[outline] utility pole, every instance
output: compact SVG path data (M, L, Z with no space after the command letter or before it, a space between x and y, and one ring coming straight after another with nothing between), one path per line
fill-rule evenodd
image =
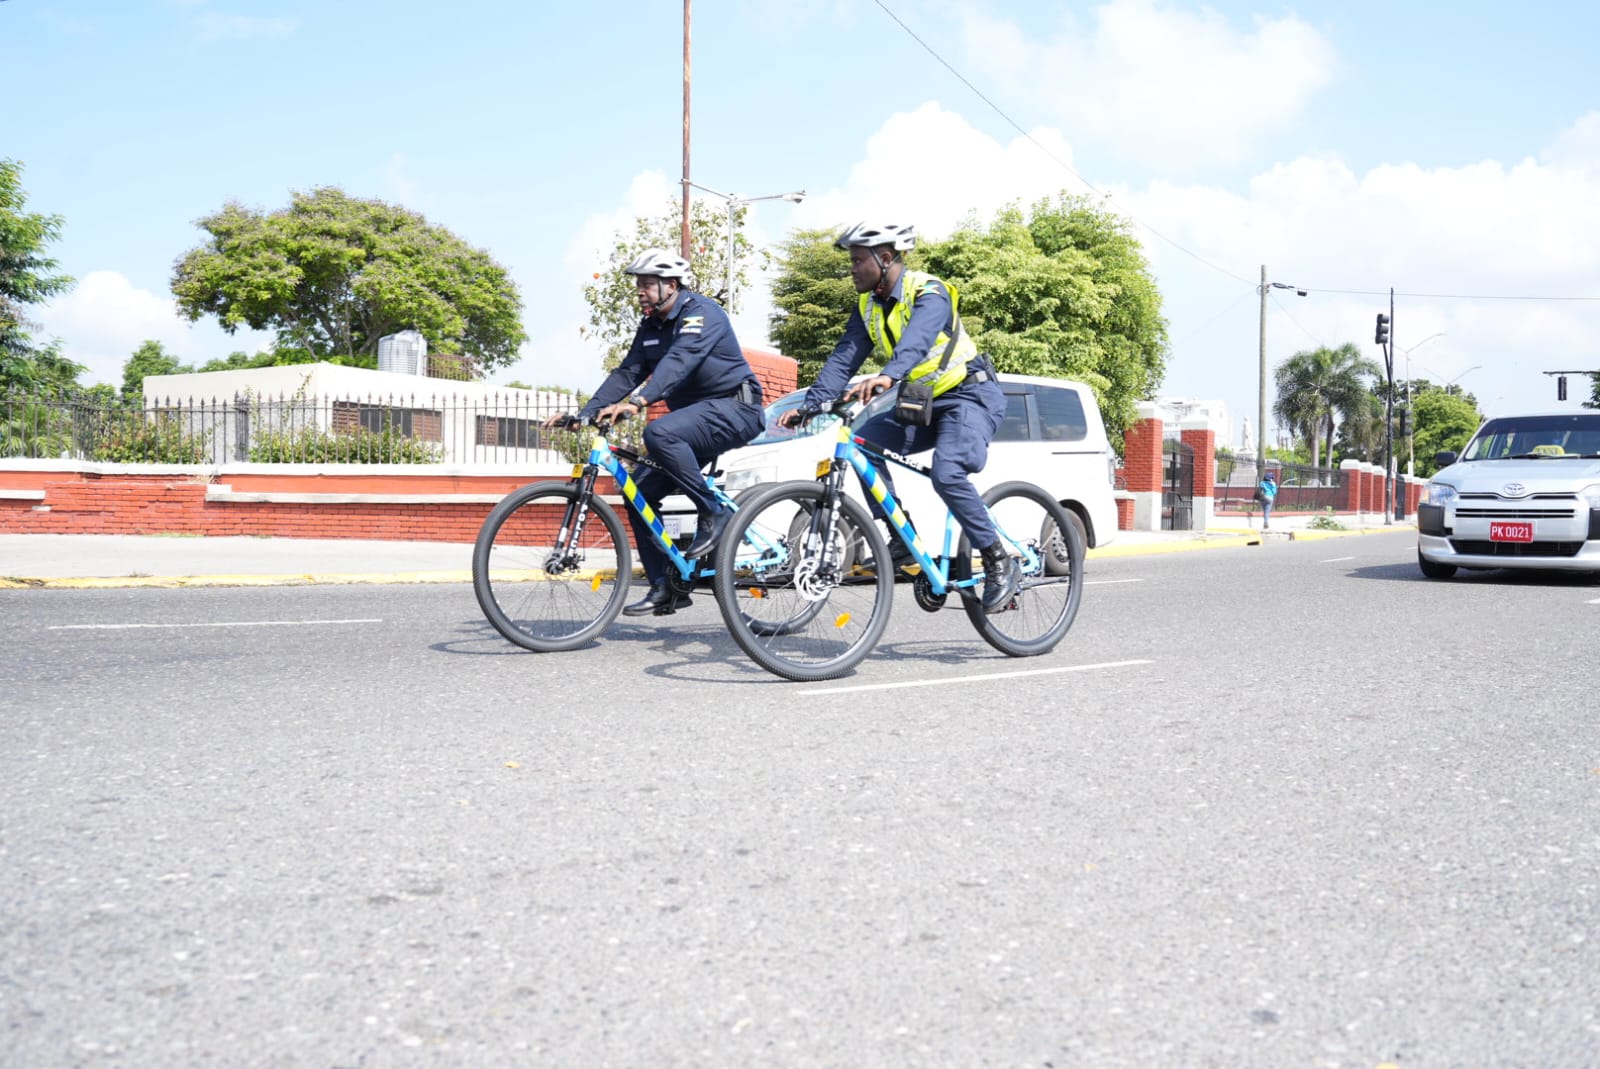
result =
M691 0L683 0L683 85L682 144L682 200L680 238L680 256L686 260L690 259L691 236L690 225L691 196L690 189L690 159L691 39Z
M1261 282L1257 289L1260 299L1259 340L1259 394L1257 435L1259 442L1257 453L1257 482L1265 472L1267 437L1267 358L1266 335L1267 296L1271 289L1294 290L1297 296L1306 297L1307 291L1296 286L1279 282L1268 282L1266 265L1261 266Z
M1267 435L1266 431L1267 391L1267 370L1266 325L1268 284L1266 267L1263 263L1261 267L1261 282L1258 288L1260 298L1259 321L1259 367L1257 436L1258 440L1256 482L1258 486L1265 473Z

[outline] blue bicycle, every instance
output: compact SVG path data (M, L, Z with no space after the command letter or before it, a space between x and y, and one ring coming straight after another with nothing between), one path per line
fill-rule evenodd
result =
M829 412L840 418L833 455L819 464L816 481L784 482L746 492L715 554L714 591L733 638L752 659L772 673L798 682L832 679L851 671L875 646L888 623L896 571L882 534L866 508L847 493L845 481L851 468L858 473L919 572L912 581L915 600L927 612L942 610L950 593L956 593L973 626L991 646L1011 656L1033 656L1051 651L1069 631L1080 606L1085 548L1081 528L1062 505L1037 486L1023 482L1005 482L984 494L986 508L1010 554L1019 559L1022 579L1016 595L998 610L986 614L981 606L982 558L953 517L948 515L938 556L931 555L870 461L876 456L927 479L930 469L897 454L876 451L851 433L846 417L852 405L840 401Z
M509 493L487 516L474 546L472 571L475 594L486 617L505 638L527 649L542 652L566 651L582 646L603 632L616 618L627 599L632 579L632 549L623 520L596 489L601 475L611 476L627 504L643 517L672 567L669 579L675 593L686 593L711 572L709 557L691 561L683 555L662 520L641 494L624 463L664 472L681 487L683 481L647 457L609 441L599 423L589 421L594 430L587 461L573 467L570 479L534 483ZM707 473L705 481L720 504L731 509L735 505Z

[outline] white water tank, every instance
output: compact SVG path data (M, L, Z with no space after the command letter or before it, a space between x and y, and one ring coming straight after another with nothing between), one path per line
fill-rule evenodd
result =
M423 335L415 330L406 330L380 338L378 344L378 370L409 375L427 375L426 343Z

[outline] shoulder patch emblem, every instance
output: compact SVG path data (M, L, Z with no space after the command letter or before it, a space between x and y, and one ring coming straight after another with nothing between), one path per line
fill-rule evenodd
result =
M704 321L704 316L686 316L683 317L679 333L702 333Z

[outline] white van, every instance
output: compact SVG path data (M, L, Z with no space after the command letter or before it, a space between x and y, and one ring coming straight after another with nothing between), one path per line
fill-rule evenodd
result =
M1005 481L1029 481L1045 489L1080 522L1086 547L1107 545L1118 531L1113 491L1116 463L1093 392L1087 385L1071 380L1000 374L999 381L1007 400L1007 412L991 444L985 469L972 478L980 493ZM796 390L767 405L763 433L745 447L723 454L719 462L725 490L733 496L751 487L782 481L814 479L818 461L832 454L832 417L820 418L795 431L778 426L778 417L801 406L806 390ZM917 525L919 534L931 551L938 553L947 511L926 479L891 464L896 494ZM697 514L682 495L666 498L661 513L670 533L679 539L693 537ZM857 427L892 403L892 390L861 411L851 422ZM859 481L852 475L845 483L860 500ZM927 453L912 458L926 463Z

